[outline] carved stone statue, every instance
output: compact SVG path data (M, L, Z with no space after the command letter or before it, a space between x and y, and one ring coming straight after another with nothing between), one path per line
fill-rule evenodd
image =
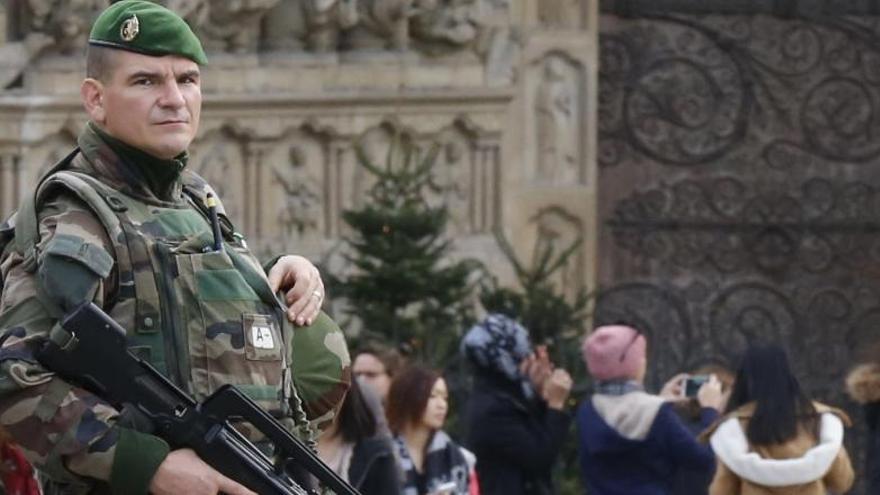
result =
M476 39L478 32L478 25L475 18L477 5L475 0L414 0L413 9L413 14L410 27L413 38L426 43L427 49L459 48L472 42Z
M276 220L283 230L285 239L300 238L307 231L317 229L320 212L320 195L315 191L320 191L320 186L315 179L308 175L306 153L299 146L292 146L289 151L289 163L273 167L273 174L284 191L283 201L279 204Z
M577 180L578 139L579 127L578 96L575 82L570 75L569 64L560 56L552 56L545 61L543 75L543 79L538 86L536 102L536 120L538 159L537 168L537 178L543 181L554 183Z
M409 46L409 22L414 10L413 6L414 0L357 0L357 25L346 31L343 40L343 47L352 50L382 50L389 49L399 51L407 50Z
M99 13L109 5L109 0L28 0L11 5L19 9L17 17L21 20L19 40L26 40L31 33L40 33L53 39L51 50L66 55L78 53L86 46L87 39L92 23ZM38 41L31 40L30 46L43 44Z
M217 52L246 53L256 52L260 35L261 22L266 13L278 4L280 0L165 0L165 5L180 14L198 34L206 50Z
M47 48L54 44L54 39L46 34L36 32L32 32L27 35L24 41L0 44L0 90L7 88L20 76L27 66L43 52Z
M335 51L339 44L339 35L342 30L352 28L358 21L357 0L284 0L267 14L263 22L263 43L266 49L276 51L286 51L307 48L311 51L321 53Z

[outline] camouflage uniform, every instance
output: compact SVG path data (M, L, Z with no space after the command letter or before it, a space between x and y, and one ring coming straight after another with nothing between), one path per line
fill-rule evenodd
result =
M223 214L224 250L213 251L211 227L199 203L210 189L201 178L185 170L186 156L162 162L111 138L90 124L78 140L80 151L62 171L43 180L36 196L40 239L32 253L10 242L0 258L0 274L4 283L0 305L0 327L8 338L0 351L0 423L20 443L29 459L50 479L65 483L64 493L145 493L151 477L169 450L165 441L140 431L137 424L89 392L72 386L47 372L33 359L34 346L50 333L59 315L78 302L92 299L129 331L130 348L200 400L224 383L233 383L287 425L305 423L294 383L308 392L306 408L312 418L331 414L350 384L350 362L341 331L322 313L310 327L293 331L259 264ZM101 211L68 184L81 181L103 201ZM36 263L26 262L29 253Z

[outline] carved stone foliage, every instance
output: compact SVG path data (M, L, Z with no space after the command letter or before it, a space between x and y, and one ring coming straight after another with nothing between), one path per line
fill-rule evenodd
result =
M580 65L563 54L555 52L546 56L536 67L538 81L534 89L533 106L535 115L534 124L535 153L532 174L534 182L554 185L578 183L582 182L584 163L584 152L583 147L584 137L583 114L585 101L583 69Z
M599 314L632 316L649 327L658 345L653 350L658 381L712 357L732 364L748 341L782 340L809 392L821 400L852 406L842 391L842 379L860 347L879 338L868 329L880 307L880 197L876 189L880 146L874 137L880 129L875 113L880 91L876 60L880 60L880 24L874 16L783 20L765 16L704 15L698 16L655 14L649 18L607 19L601 42L599 102L600 221L600 278L608 296L600 296ZM668 305L644 304L647 291ZM674 322L665 314L671 306L679 317Z

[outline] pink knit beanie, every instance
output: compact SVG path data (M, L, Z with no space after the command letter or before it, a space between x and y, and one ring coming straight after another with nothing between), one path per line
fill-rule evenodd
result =
M618 379L635 379L646 356L646 338L631 327L619 325L609 325L596 328L584 341L582 348L582 353L588 369L594 380L603 381Z

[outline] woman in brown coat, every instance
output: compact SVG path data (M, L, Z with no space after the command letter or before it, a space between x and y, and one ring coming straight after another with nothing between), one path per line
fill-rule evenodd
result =
M842 411L808 400L791 371L785 351L777 345L749 346L743 357L728 406L728 415L703 435L709 435L712 447L718 459L716 474L710 487L710 495L821 495L845 493L853 485L854 475L848 454L842 444L844 427L850 424L848 417Z
M872 350L867 353L864 362L852 370L847 379L847 389L852 399L864 406L864 416L868 429L867 452L866 457L865 474L867 481L867 494L880 494L880 344L876 344Z

